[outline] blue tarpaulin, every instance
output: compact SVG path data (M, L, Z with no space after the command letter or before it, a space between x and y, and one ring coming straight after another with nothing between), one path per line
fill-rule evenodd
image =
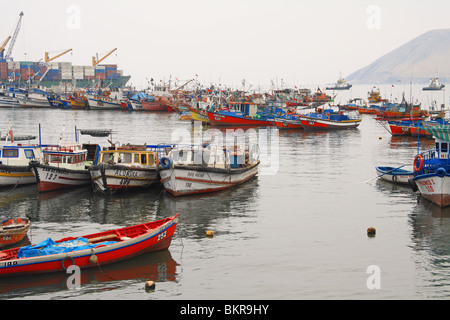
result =
M54 242L51 238L49 238L35 245L31 245L20 248L18 254L18 258L25 258L38 256L55 254L76 251L87 249L94 248L100 245L106 245L116 243L116 241L108 241L99 243L91 244L86 238L80 237L74 240L70 240L59 243Z

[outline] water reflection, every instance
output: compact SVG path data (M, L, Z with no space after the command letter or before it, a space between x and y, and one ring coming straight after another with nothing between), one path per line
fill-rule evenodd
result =
M177 280L177 262L173 259L169 250L165 250L159 252L143 254L131 259L99 267L95 266L91 268L82 270L80 276L80 284L83 292L89 291L91 286L95 286L96 291L121 289L120 288L129 284L123 283L119 281L130 280L144 284L144 282L149 280L157 282L172 282ZM67 289L67 281L68 275L62 271L59 273L55 273L44 275L24 276L7 278L0 280L0 299L8 299L20 297L32 296L38 294L62 291L66 291L70 296L71 290ZM78 290L72 290L74 295L79 294Z

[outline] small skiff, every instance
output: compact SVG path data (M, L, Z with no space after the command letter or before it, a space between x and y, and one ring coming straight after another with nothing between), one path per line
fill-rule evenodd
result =
M0 222L0 247L7 246L18 242L22 240L26 236L30 226L30 220L23 218L18 218L16 219L7 219Z
M95 267L127 259L143 253L164 250L169 247L180 215L176 215L160 220L113 230L77 237L69 237L54 241L50 238L34 245L0 251L0 277L29 274L56 272L65 272L69 266L75 265L81 268Z
M395 183L404 184L408 185L409 184L408 179L413 178L414 176L414 172L399 168L386 166L379 166L381 167L376 167L376 172L377 170L378 177L384 180Z

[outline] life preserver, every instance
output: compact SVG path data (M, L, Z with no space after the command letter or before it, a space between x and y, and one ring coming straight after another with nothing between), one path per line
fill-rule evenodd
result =
M67 269L66 265L65 267L65 262L66 260L70 260L71 261L71 265L75 265L74 259L71 257L68 256L64 257L61 261L61 263L62 269L66 271Z
M172 163L171 159L166 157L162 157L160 161L161 166L166 169L171 167Z
M437 177L441 177L441 178L445 176L446 175L446 171L445 168L441 167L442 168L437 169L436 174L439 176Z
M424 162L423 157L421 155L417 155L414 160L414 162L413 167L415 172L418 172L422 170ZM419 159L419 166L417 166L417 163Z
M203 99L204 102L207 102L207 98L205 96Z
M249 97L247 96L245 96L244 99L245 101L249 101Z
M197 97L195 97L195 101L199 101L199 98Z

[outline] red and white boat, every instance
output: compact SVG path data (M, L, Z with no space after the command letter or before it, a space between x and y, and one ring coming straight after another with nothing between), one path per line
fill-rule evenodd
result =
M0 247L11 245L20 241L26 236L28 231L30 227L30 220L25 218L18 218L16 219L7 219L0 222Z
M169 248L180 214L160 220L113 230L76 237L69 237L54 241L50 238L35 245L0 251L0 277L56 272L65 272L69 266L74 265L82 268L96 267L130 258L144 253L158 251Z
M88 150L84 148L82 144L74 143L73 144L55 145L49 145L43 149L44 158L44 162L31 161L30 165L36 178L39 192L43 192L68 188L77 187L91 183L91 177L86 165L86 161L89 161L88 156Z
M267 126L272 126L274 125L272 121L266 120L259 118L248 117L239 112L230 112L223 111L219 112L207 112L209 120L211 125L216 126L258 126L262 127Z
M291 119L281 118L275 118L273 121L274 125L280 130L296 130L303 129L303 127L300 121Z

